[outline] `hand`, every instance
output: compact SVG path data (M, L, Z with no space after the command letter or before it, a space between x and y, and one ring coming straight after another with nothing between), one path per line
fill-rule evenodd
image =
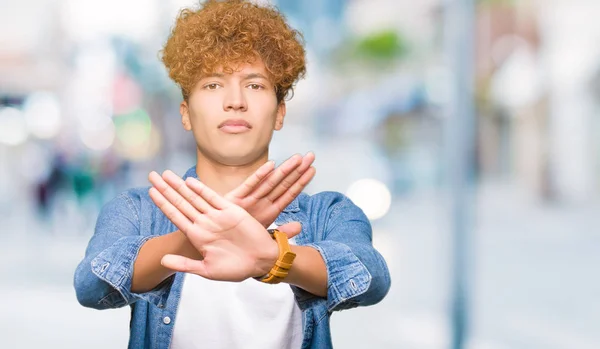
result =
M270 161L261 166L258 170L244 181L240 186L228 193L224 197L247 211L266 228L270 226L284 209L299 195L310 182L314 176L316 171L311 165L315 158L314 153L308 152L305 156L295 155L273 170L274 163Z
M162 177L155 172L150 173L150 180L154 187L150 189L150 197L161 210L186 236L190 242L203 256L203 260L195 260L181 256L165 255L161 262L163 266L177 271L193 273L212 280L227 281L242 281L248 278L264 275L271 269L278 257L278 246L261 224L242 208L227 200L199 181L189 177L185 182L171 171L165 171ZM301 228L299 223L292 223L280 227L290 238L298 234Z

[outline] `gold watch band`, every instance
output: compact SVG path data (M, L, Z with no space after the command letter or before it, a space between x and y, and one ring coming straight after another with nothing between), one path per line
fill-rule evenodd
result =
M269 232L278 245L279 249L279 254L278 259L268 274L261 277L255 278L259 281L270 284L275 284L279 283L286 278L291 268L296 255L291 249L286 234L275 229L268 229Z

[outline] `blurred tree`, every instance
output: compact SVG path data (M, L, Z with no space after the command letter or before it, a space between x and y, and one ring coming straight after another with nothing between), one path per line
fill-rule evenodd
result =
M396 30L392 29L385 29L380 31L374 32L362 37L355 38L351 38L342 44L334 55L334 61L341 66L357 64L366 66L365 68L372 66L378 69L393 65L406 57L410 50L408 40Z

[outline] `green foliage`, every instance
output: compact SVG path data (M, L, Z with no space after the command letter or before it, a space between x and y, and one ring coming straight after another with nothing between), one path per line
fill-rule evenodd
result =
M358 40L355 47L355 52L358 57L368 59L372 59L378 61L386 61L398 59L407 52L407 46L405 41L395 30L386 30L374 33Z

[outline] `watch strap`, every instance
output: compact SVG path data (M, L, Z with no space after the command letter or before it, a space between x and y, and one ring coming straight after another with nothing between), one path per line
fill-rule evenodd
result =
M286 278L291 268L296 255L291 249L288 239L286 234L276 229L268 229L268 231L277 243L279 250L279 255L277 260L271 270L265 276L254 278L264 283L275 284L279 283Z

